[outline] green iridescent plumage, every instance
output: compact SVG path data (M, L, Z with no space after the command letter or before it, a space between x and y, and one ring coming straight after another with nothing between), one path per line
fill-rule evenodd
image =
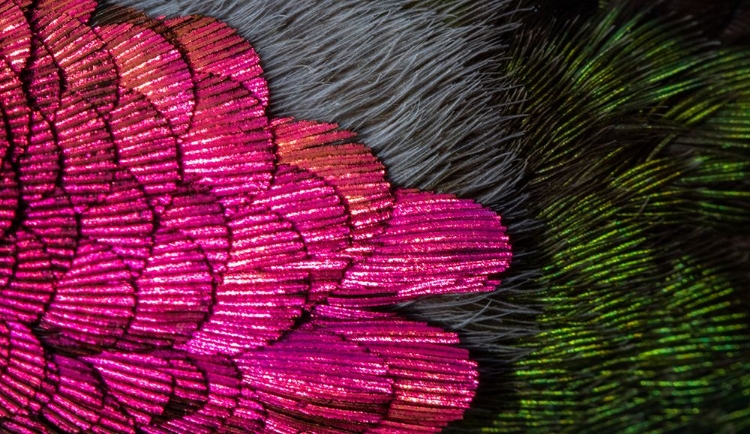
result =
M534 252L521 266L543 270L532 295L514 300L517 304L540 306L539 333L516 344L532 352L509 368L506 383L508 392L487 432L655 433L668 432L742 432L750 429L750 320L747 307L747 237L750 220L750 50L724 47L704 37L692 21L631 12L626 7L609 4L593 15L573 22L531 21L512 39L508 73L522 85L522 103L509 109L522 117L517 126L526 136L501 145L525 157L529 213L540 223L540 228L516 240Z

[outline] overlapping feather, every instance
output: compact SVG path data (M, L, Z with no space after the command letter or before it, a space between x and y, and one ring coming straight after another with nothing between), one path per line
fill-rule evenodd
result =
M750 326L747 310L747 225L750 221L750 111L750 51L744 48L724 48L703 36L699 26L690 20L659 17L614 2L580 20L559 22L550 16L528 17L528 27L513 38L509 70L524 86L524 103L513 110L527 115L518 125L527 135L506 147L523 155L528 169L524 191L531 195L528 206L543 227L528 236L536 251L532 261L542 269L537 295L516 301L541 306L539 335L518 342L532 351L509 370L506 385L514 391L501 403L490 432L742 432L750 427L747 396L750 385Z

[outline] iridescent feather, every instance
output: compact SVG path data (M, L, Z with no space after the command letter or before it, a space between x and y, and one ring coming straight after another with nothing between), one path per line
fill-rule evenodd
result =
M517 124L527 135L504 146L525 156L527 172L524 190L531 195L526 205L542 227L520 242L536 251L528 266L542 268L534 296L517 298L514 302L540 306L539 334L518 343L531 353L511 367L506 379L510 394L503 397L492 425L483 432L657 433L668 432L742 432L750 428L750 326L747 310L747 233L750 212L750 50L730 48L707 39L693 20L663 17L614 3L578 20L559 22L543 13L531 17L512 41L508 72L523 85L523 102L511 111L527 115Z

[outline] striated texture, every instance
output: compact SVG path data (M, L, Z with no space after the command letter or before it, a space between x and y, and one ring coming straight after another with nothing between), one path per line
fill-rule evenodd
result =
M0 428L21 433L70 432L225 433L244 432L388 433L435 432L463 415L477 388L477 370L454 333L374 310L425 295L492 292L512 255L498 215L472 201L441 194L394 188L385 178L385 168L364 145L351 142L352 134L329 124L266 116L270 95L253 47L216 19L196 16L157 20L127 9L97 9L95 0L0 0L3 24L0 28L0 158L0 234Z
M388 167L388 179L398 187L427 189L471 198L500 213L514 238L533 225L525 209L525 197L517 187L524 174L524 161L502 145L523 133L518 129L510 130L506 106L520 99L500 60L506 53L506 37L517 25L513 23L517 4L508 0L458 0L444 1L420 0L338 0L334 2L315 0L116 0L111 3L131 5L155 15L177 16L192 13L217 17L233 26L258 49L273 96L268 108L275 116L314 119L340 123L343 128L356 131L359 137ZM534 333L534 326L527 315L521 323L512 318L517 313L531 310L507 303L508 295L518 291L537 270L521 267L524 255L514 242L514 267L497 292L420 298L407 303L403 312L461 333L462 342L488 360L481 371L490 374L504 369L508 361L517 358L520 352L509 345L510 339Z
M488 4L502 12L502 1L247 1L145 0L138 2L165 14L205 10L233 21L263 53L275 98L270 107L282 116L303 113L313 118L335 120L356 128L389 164L391 179L402 186L420 186L472 195L502 211L513 237L514 263L499 293L412 301L409 307L431 319L446 320L461 333L484 372L519 354L503 348L503 338L517 336L536 326L539 334L512 342L528 353L506 366L505 376L480 383L496 403L476 401L474 415L494 417L494 423L474 419L453 428L467 432L551 433L651 432L740 433L750 430L748 403L750 347L747 310L749 206L747 1L703 2L690 0L564 1L528 0L520 5L534 10L499 22L521 20L522 26L510 36L506 55L493 55L482 35L492 31L479 7ZM501 93L508 81L478 75L468 64L474 55L478 64L487 59L519 86L507 94ZM525 327L510 328L515 312L542 312ZM507 104L488 116L488 98L476 98L479 89ZM511 298L519 287L530 293ZM531 228L518 216L537 221Z
M702 21L665 16L636 6L642 2L603 1L575 20L561 20L555 12L527 16L526 28L514 36L508 71L524 83L524 104L512 108L527 115L516 126L528 135L507 145L525 158L527 177L521 190L530 195L529 211L543 225L530 236L537 249L531 261L541 268L536 294L514 302L543 307L537 319L541 332L518 343L532 351L508 372L506 385L510 391L496 407L491 433L742 433L750 430L750 318L748 314L748 231L750 218L750 52L747 45L731 47L704 37ZM514 236L514 246L528 241Z

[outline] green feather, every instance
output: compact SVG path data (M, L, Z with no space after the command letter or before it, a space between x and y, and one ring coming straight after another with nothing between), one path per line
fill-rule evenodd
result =
M525 103L512 107L513 114L524 115L516 127L526 132L525 137L502 145L526 158L528 207L541 229L521 236L519 242L535 251L523 266L542 268L534 295L511 300L522 305L542 305L538 334L516 343L531 352L511 367L507 379L507 394L487 432L653 433L672 432L740 432L750 429L750 325L747 306L747 244L750 219L750 51L724 47L702 37L698 28L686 20L656 19L647 13L633 14L624 7L611 5L591 18L559 24L548 18L525 26L512 40L508 74L523 85Z

